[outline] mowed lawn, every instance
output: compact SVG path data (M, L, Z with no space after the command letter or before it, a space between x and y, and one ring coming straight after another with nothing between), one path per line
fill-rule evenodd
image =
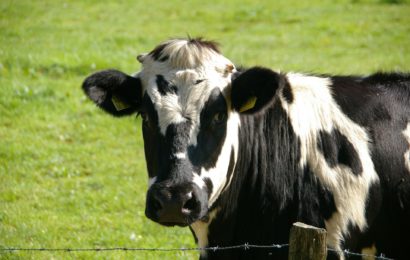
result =
M135 59L137 54L151 50L158 43L171 37L200 36L219 41L224 54L237 64L246 66L261 65L277 69L317 73L366 74L378 71L410 71L410 1L298 1L294 0L260 1L172 1L168 0L154 1L51 1L1 0L0 5L0 247L49 248L152 247L170 248L195 247L189 229L161 227L145 218L144 209L147 178L139 118L132 117L115 119L103 113L84 97L80 87L83 80L87 75L99 69L116 68L129 73L139 70L140 66ZM65 259L70 258L124 259L195 259L199 255L195 252L0 252L0 259Z

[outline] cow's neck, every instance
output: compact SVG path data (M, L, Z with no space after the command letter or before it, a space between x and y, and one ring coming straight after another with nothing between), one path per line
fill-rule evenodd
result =
M286 243L288 239L288 229L295 216L291 215L293 211L289 206L294 195L293 193L295 176L298 172L299 152L299 142L291 127L288 119L280 104L276 104L262 114L255 116L242 116L239 134L239 152L234 174L232 181L227 190L221 194L214 206L213 212L218 211L207 225L202 225L202 231L206 230L206 241L197 236L199 246L228 246L249 243L257 244Z

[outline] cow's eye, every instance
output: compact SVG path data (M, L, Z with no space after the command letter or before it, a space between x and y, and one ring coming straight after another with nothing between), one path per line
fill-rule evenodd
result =
M224 122L226 118L226 114L222 112L219 112L215 114L213 118L213 124L216 125L220 124Z

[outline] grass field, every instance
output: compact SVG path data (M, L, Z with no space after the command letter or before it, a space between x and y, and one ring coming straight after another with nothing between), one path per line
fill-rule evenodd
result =
M188 229L160 227L144 217L144 208L147 177L142 146L140 120L135 118L114 119L104 114L85 98L80 88L83 79L94 71L106 68L116 68L130 73L139 70L135 55L148 51L161 41L171 37L200 36L219 41L225 55L239 65L262 65L283 70L323 73L365 74L381 70L410 71L410 1L299 1L291 0L269 1L172 1L168 0L154 1L55 1L1 0L0 7L0 248L15 247L83 248L88 247L190 247L195 245ZM30 252L8 253L0 252L0 259L59 259L63 258L98 259L186 259L197 258L197 253L121 252L73 253Z

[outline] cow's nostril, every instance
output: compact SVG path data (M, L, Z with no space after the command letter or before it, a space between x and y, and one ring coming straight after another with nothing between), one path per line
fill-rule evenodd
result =
M191 197L190 199L186 201L182 208L183 212L187 212L188 213L194 210L197 206L197 202L195 197Z
M157 198L153 198L152 205L152 210L153 208L154 212L158 212L159 211L163 208L162 204Z

